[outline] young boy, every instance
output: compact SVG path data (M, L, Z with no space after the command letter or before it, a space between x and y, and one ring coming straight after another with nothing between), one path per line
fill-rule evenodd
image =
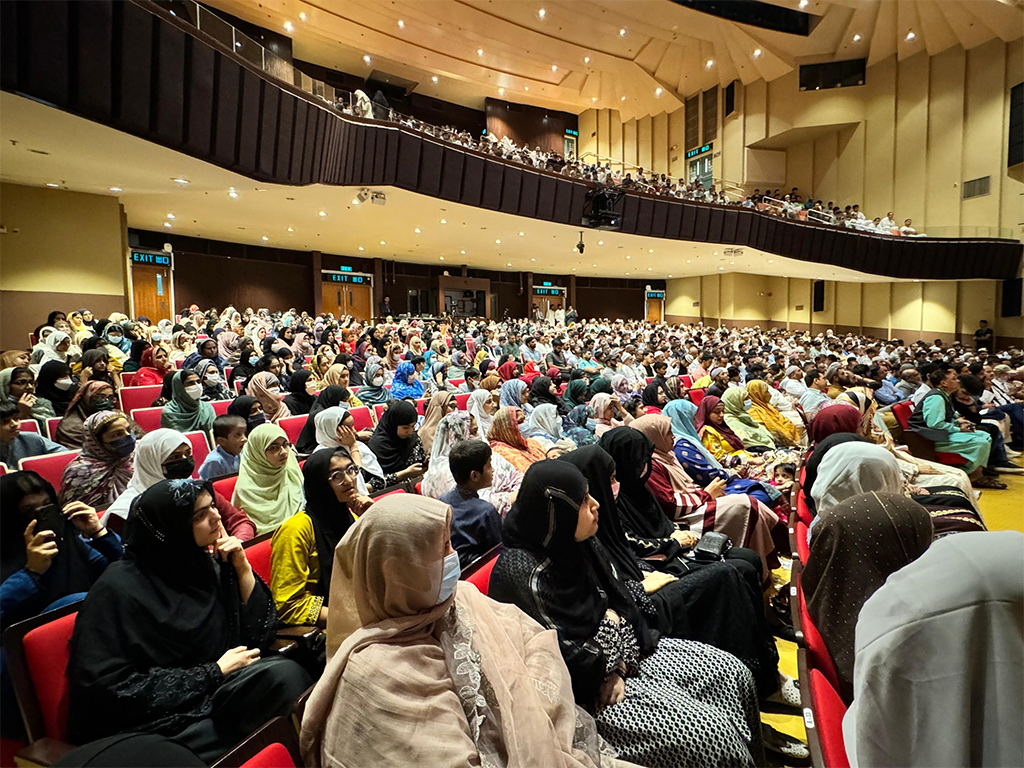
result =
M449 457L449 466L456 483L456 488L441 496L440 500L452 506L451 545L459 554L460 565L464 567L501 542L501 519L495 507L478 496L478 491L490 487L493 476L490 446L483 441L473 439L458 442L452 447Z
M199 474L203 480L212 481L222 477L237 474L239 470L241 451L247 440L246 431L247 424L245 419L236 415L226 414L217 417L212 425L216 446L200 467Z

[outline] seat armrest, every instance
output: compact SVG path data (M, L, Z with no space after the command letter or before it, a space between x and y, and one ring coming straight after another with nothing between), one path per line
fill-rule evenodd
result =
M285 639L310 641L314 639L323 631L318 627L314 625L298 625L294 626L279 627L276 632L276 637L280 640Z
M268 655L280 655L286 657L290 657L298 650L299 646L298 642L292 639L278 638L271 645L268 651Z
M58 760L75 747L68 743L48 737L43 737L33 742L22 749L15 755L15 763L19 766L41 766L45 768Z

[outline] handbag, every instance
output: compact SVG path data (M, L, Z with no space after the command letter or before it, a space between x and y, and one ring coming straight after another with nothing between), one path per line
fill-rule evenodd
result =
M703 534L693 550L693 555L696 560L702 562L706 562L719 561L724 559L727 553L732 547L732 542L726 535L716 532L709 532Z

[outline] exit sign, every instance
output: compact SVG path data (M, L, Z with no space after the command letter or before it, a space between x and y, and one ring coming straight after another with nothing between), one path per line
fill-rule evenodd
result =
M172 254L163 251L155 252L133 250L131 253L131 260L133 264L147 265L165 267L172 267Z
M704 145L699 148L693 149L686 152L686 158L689 159L710 151L713 147L713 142Z

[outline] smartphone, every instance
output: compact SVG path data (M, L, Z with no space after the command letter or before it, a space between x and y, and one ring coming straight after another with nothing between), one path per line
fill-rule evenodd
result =
M36 533L47 531L51 531L56 535L54 540L57 545L59 550L63 549L66 529L69 522L57 505L49 504L38 509L36 513Z

